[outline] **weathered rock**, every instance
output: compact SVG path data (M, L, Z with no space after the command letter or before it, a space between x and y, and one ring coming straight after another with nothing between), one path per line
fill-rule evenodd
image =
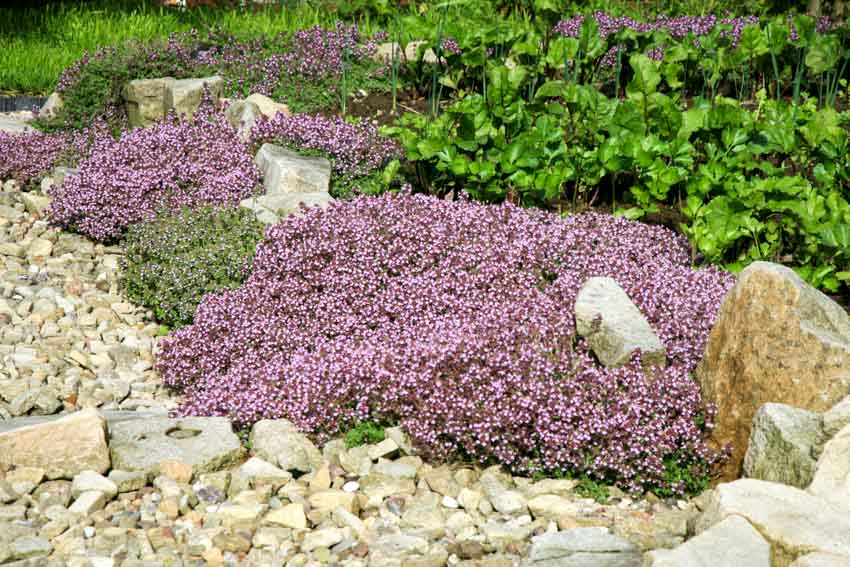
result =
M418 48L427 42L420 40L408 42L403 50L399 44L390 42L379 44L374 57L378 61L386 63L391 63L394 58L401 62L408 62L412 63L418 61ZM437 58L435 53L432 48L428 48L423 52L422 61L428 64L432 64L437 62Z
M696 520L696 532L700 533L732 515L743 516L771 545L774 552L773 567L785 567L799 554L818 551L850 556L850 515L826 501L794 487L753 479L742 479L729 483L721 484L709 494L703 514Z
M642 556L630 542L612 534L605 528L576 528L568 531L548 533L533 537L529 556L530 564L537 566L544 565L548 566L565 565L612 567L640 566Z
M102 492L109 498L115 497L118 493L118 486L111 480L94 471L86 470L74 476L71 492L73 498L77 498L83 493L89 491L98 491Z
M41 107L39 111L39 117L50 119L55 118L64 106L64 102L61 95L57 92L52 92Z
M277 102L267 96L257 93L253 93L245 99L248 102L254 104L258 107L260 113L268 118L272 118L279 113L283 113L286 116L290 116L290 112L288 107L286 104Z
M22 194L21 199L24 204L27 211L32 214L42 215L52 202L52 198L47 196L41 195L37 193L30 192Z
M169 77L164 78L140 79L130 81L124 88L123 95L126 105L129 122L132 127L144 127L164 118L168 108L165 101L168 88L176 80Z
M225 114L228 121L237 131L240 137L243 141L248 140L252 126L256 120L261 114L259 107L254 103L246 100L240 100L234 102L228 106Z
M331 171L330 162L324 157L305 157L279 146L267 143L262 146L255 157L255 163L263 174L263 183L267 195L277 195L289 193L328 193Z
M816 464L813 480L808 488L810 492L850 512L850 424L848 424L826 444L822 453Z
M746 565L748 567L771 567L771 546L748 521L738 516L731 516L672 550L654 550L647 553L644 559L643 567L738 567Z
M838 403L823 414L822 421L823 439L829 440L838 434L846 425L850 424L850 396L847 396Z
M4 132L10 134L17 134L36 131L35 129L22 121L2 116L0 116L0 132Z
M264 224L271 225L275 224L283 218L292 215L299 216L302 206L308 208L315 206L325 208L334 200L329 193L321 192L311 193L293 193L278 195L264 195L248 198L240 202L240 207L245 208L252 211L257 219Z
M662 365L666 363L666 350L644 316L614 279L605 277L593 277L586 281L579 290L575 306L576 328L577 333L585 338L599 361L607 367L616 367L621 366L630 360L634 351L640 349L642 356L642 360L645 365Z
M286 471L310 472L321 465L322 459L321 453L310 440L295 427L290 421L282 420L261 420L253 425L249 439L254 454Z
M174 110L178 115L191 118L200 106L204 96L205 90L209 93L212 102L217 102L222 93L224 85L223 77L217 76L174 80L167 84L165 96L165 110Z
M238 437L234 434L230 423L226 418L212 417L192 417L177 419L156 417L144 419L137 419L110 424L110 452L114 468L129 471L145 471L150 477L161 474L160 463L164 461L178 460L191 466L194 474L219 470L239 460L244 452Z
M800 557L793 562L789 567L850 567L850 557L826 553L810 553Z
M763 403L776 402L815 412L827 411L850 392L850 321L841 307L807 284L789 268L766 262L755 262L741 272L735 285L725 298L716 323L709 336L705 357L698 367L697 374L705 400L716 404L718 409L712 439L719 445L731 444L733 453L724 476L729 480L739 475L746 450L753 417Z
M814 473L815 463L813 456L814 447L819 439L821 419L820 415L808 411L782 404L767 403L760 407L755 417L743 465L744 476L804 488L810 484Z
M299 503L293 503L281 507L268 513L263 521L287 528L303 529L307 527L307 520L304 511L303 505Z
M0 465L31 466L45 469L48 479L70 478L84 470L91 470L103 473L109 469L110 459L106 439L106 423L96 410L84 410L65 416L45 420L30 426L31 420L23 419L18 424L18 419L0 423Z

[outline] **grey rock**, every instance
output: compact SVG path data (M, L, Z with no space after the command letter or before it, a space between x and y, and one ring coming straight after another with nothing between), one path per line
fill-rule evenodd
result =
M610 533L607 528L595 527L577 528L565 531L549 533L533 537L529 558L534 561L567 557L577 553L584 553L603 554L636 552L636 547L628 541Z
M822 417L823 421L822 425L823 429L823 436L827 441L837 435L846 425L850 424L850 396L847 396L834 406L825 412Z
M286 116L290 116L290 112L288 106L285 104L277 102L267 96L257 93L253 93L245 99L246 101L256 105L262 115L268 118L272 118L279 113L283 113Z
M815 462L813 451L820 435L821 418L818 414L783 404L768 403L760 407L754 418L747 451L744 460L743 469L746 477L781 483L800 488L804 488L809 485L814 474Z
M825 445L823 452L817 462L812 482L808 489L810 493L819 496L825 500L846 511L850 511L850 424L848 424Z
M191 118L200 106L206 89L213 102L217 102L221 95L224 85L223 77L218 76L173 80L167 84L164 101L166 110L174 110L179 116Z
M827 553L818 552L808 554L801 556L791 563L790 567L850 567L850 556L845 556Z
M255 163L263 174L263 183L267 195L277 195L289 193L328 193L331 171L330 161L322 157L305 157L279 146L267 143L262 146L255 157Z
M618 367L628 362L636 348L641 350L643 364L662 365L666 363L666 350L644 316L614 279L605 277L594 277L585 282L580 289L575 304L576 329L578 334L585 337L594 353L605 367Z
M168 460L177 460L191 466L193 474L217 471L238 461L244 454L243 448L230 423L226 418L214 417L191 417L176 419L159 417L110 423L110 450L113 468L130 471L143 471L152 477L160 474L160 462Z
M5 132L9 134L18 134L30 132L34 132L35 129L22 121L2 116L0 116L0 132Z
M771 567L771 546L748 521L738 516L731 516L672 550L656 550L646 553L643 567L738 567L746 565L748 567Z
M321 453L309 439L303 434L288 420L262 420L256 423L252 428L249 439L253 453L266 461L277 465L285 471L310 472L320 466L322 461Z
M259 221L268 225L276 224L282 219L291 215L300 216L302 207L310 208L316 206L326 208L334 199L327 192L314 192L310 193L292 193L277 195L263 195L245 199L240 202L240 207L250 210Z
M243 141L248 140L253 125L257 118L263 114L255 103L245 100L240 100L234 102L228 106L225 114L229 124L236 129L240 137Z
M118 493L118 487L113 481L105 477L94 471L86 470L74 476L72 486L71 493L73 498L78 498L83 492L92 491L99 491L104 493L109 498L115 497Z
M168 86L176 80L167 76L166 78L142 79L130 81L125 87L123 93L130 125L134 127L144 127L164 118L168 109L165 102Z
M55 118L64 106L64 103L61 95L57 92L52 92L41 107L39 111L39 117L43 117L49 119Z
M718 485L706 498L704 511L695 524L695 532L700 533L730 516L740 516L747 520L771 545L777 555L774 559L778 564L786 564L802 553L818 551L850 556L850 516L843 510L816 496L790 486L753 479L741 479L733 482Z
M20 560L46 556L51 553L52 547L49 542L41 538L35 537L22 537L16 539L12 544L11 548L12 554L12 558L16 560Z

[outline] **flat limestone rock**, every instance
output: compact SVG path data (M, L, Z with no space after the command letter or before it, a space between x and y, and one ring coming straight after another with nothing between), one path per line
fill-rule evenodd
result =
M850 556L844 556L826 553L810 553L797 558L789 567L850 567Z
M636 349L641 349L644 365L666 364L666 350L644 316L614 279L606 277L595 277L587 280L580 289L575 304L576 329L578 334L586 338L591 348L601 363L607 367L618 367L628 362Z
M18 134L30 132L35 132L35 129L22 121L6 117L0 116L0 132L5 132L9 134Z
M731 516L672 550L654 550L646 553L643 567L771 567L771 550L770 545L749 522L739 516Z
M531 550L526 565L537 567L573 566L584 567L596 566L601 567L639 567L641 563L641 554L635 546L627 540L610 533L607 528L597 527L588 527L543 534L532 538Z
M331 166L329 161L322 157L305 157L279 146L267 143L262 145L255 158L255 163L263 174L263 183L267 195L278 195L290 193L328 193L331 173Z
M746 477L785 484L799 488L806 488L810 483L815 471L815 460L812 455L820 436L821 416L818 414L783 404L768 403L763 405L756 414L744 462L744 473Z
M326 208L334 199L327 193L319 192L311 193L292 193L280 195L265 195L249 198L240 202L240 207L250 210L254 213L255 218L261 222L268 225L277 224L281 219L291 215L301 215L301 204L308 208L316 206Z
M850 514L850 424L848 424L834 437L825 445L823 452L817 462L812 482L808 489L812 493L844 509Z
M21 418L3 422L0 431L0 465L9 465L35 467L45 469L48 479L72 478L83 470L92 470L103 474L110 468L110 458L106 438L106 422L96 410L87 409L60 417L53 416L37 420L29 418Z
M113 468L126 471L142 471L152 476L161 475L160 464L164 461L180 461L192 467L193 474L214 472L237 462L244 455L244 450L229 421L222 417L195 417L177 418L156 417L147 419L136 419L110 424L110 450Z
M754 416L759 407L768 402L781 403L814 412L825 412L850 393L850 321L842 308L823 294L807 284L789 268L766 262L755 262L741 272L735 285L727 294L707 343L705 355L696 372L704 400L717 405L716 427L711 438L718 445L732 444L732 456L723 476L727 481L740 476Z
M279 113L283 113L286 117L291 115L287 104L277 102L267 96L257 93L253 93L244 100L246 101L255 104L258 108L261 114L271 119Z
M786 567L799 555L811 552L823 552L850 556L850 514L822 499L807 492L790 486L753 479L741 479L730 483L721 484L709 494L703 514L698 518L695 527L698 534L703 532L731 516L739 516L745 519L771 544L774 554L773 567Z

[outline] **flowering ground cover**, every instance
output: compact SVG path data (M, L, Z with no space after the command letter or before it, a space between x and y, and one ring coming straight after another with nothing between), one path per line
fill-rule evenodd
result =
M147 128L124 132L117 140L109 136L100 139L93 145L89 156L78 164L78 172L68 177L56 193L48 212L52 222L87 235L97 240L119 239L130 224L152 219L162 208L175 211L187 206L208 205L233 205L259 191L260 176L246 145L240 140L236 132L215 109L208 106L198 111L193 120L187 121L172 117Z
M483 462L501 462L518 471L587 473L635 489L657 487L678 492L687 488L681 478L703 478L717 457L701 440L712 421L689 374L698 361L720 301L733 280L727 273L690 268L687 244L668 230L599 214L578 215L567 218L508 205L494 206L400 194L338 202L325 211L317 209L272 227L259 247L251 276L241 288L205 296L192 323L165 339L157 365L166 383L185 392L184 414L227 415L244 426L263 418L284 417L323 440L365 420L402 424L425 453L438 458L463 456ZM573 310L577 290L588 277L613 276L647 316L667 348L670 364L647 379L638 360L619 370L602 369L575 334Z

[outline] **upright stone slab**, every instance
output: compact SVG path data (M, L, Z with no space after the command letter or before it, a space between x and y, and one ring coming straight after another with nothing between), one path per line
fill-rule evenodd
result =
M645 555L643 567L771 567L771 546L748 521L738 516L731 516L672 550L652 550Z
M262 172L264 187L267 195L278 195L290 193L328 193L331 171L330 161L322 157L304 157L279 146L267 143L262 146L255 157L255 163Z
M719 445L732 444L732 457L724 473L724 479L736 478L740 475L755 412L765 403L776 402L815 412L825 412L850 392L850 322L845 311L827 297L807 284L790 269L780 265L764 262L755 262L741 272L735 285L725 298L715 325L709 336L705 356L696 371L704 399L717 405L716 427L711 437Z
M254 123L261 114L259 107L255 103L245 100L240 100L232 103L228 106L225 114L229 124L235 128L243 141L247 141Z
M217 102L222 95L224 84L222 77L216 75L211 77L182 79L173 81L168 84L165 95L165 107L168 111L173 109L180 116L191 118L200 106L206 89L213 102Z
M819 414L782 404L767 403L763 405L756 414L743 465L744 475L747 477L790 485L798 488L806 488L810 483L814 474L815 464L813 453L821 433L821 418Z
M249 438L253 453L264 460L277 465L285 471L309 472L319 467L322 461L321 454L314 444L290 422L282 419L276 420L261 420L253 425Z
M39 116L49 119L55 118L60 112L64 105L61 95L57 92L52 92L40 109L39 112Z
M821 497L846 511L850 516L850 424L848 424L834 437L826 444L815 466L814 478L808 489L811 493Z
M0 466L7 465L35 467L44 469L48 479L70 478L87 469L103 473L110 468L110 460L106 437L106 422L96 410L88 409L64 416L34 420L27 418L2 423L0 429Z
M740 516L748 521L772 546L774 557L772 567L786 567L799 555L811 552L823 552L850 556L850 514L822 499L800 489L780 484L753 479L741 479L730 483L721 484L709 494L703 514L697 520L695 527L697 533L701 533L731 516Z
M143 471L151 477L161 474L161 462L166 461L179 461L191 466L193 475L208 472L214 472L237 462L244 454L244 450L229 421L222 417L196 417L178 418L154 417L110 423L110 450L113 468L126 471Z
M594 277L586 281L579 290L575 306L576 329L578 334L586 338L591 348L601 363L607 367L618 367L628 362L636 349L641 349L643 364L666 364L666 350L644 316L614 279L606 277Z
M129 122L132 127L144 127L164 118L168 108L166 104L166 93L169 87L176 79L169 77L163 78L131 80L124 88L123 95L126 105Z

